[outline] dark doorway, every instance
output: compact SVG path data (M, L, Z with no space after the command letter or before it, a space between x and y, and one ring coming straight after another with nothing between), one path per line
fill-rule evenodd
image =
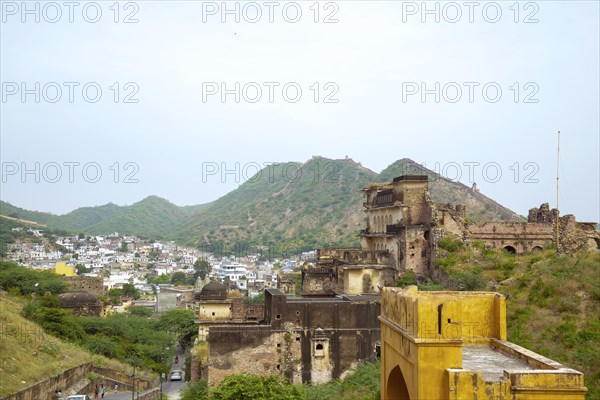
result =
M516 254L516 249L512 246L505 246L504 249L505 250L512 254Z
M386 400L410 400L407 386L399 366L396 366L390 373L388 380L387 387Z

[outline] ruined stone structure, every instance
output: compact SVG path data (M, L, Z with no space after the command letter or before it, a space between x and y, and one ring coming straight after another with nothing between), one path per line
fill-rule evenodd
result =
M392 266L393 260L389 251L385 250L370 251L356 248L330 248L330 249L317 249L317 265L313 267L305 267L302 272L302 296L307 297L333 297L338 294L358 295L363 294L378 294L381 287L395 283L395 270Z
M277 288L285 294L294 295L296 292L296 281L292 275L286 274L279 274L277 282Z
M366 195L366 200L363 204L367 215L367 228L361 232L361 247L366 250L386 250L390 252L393 266L400 271L412 270L416 272L422 272L431 263L433 239L431 233L433 218L432 204L428 194L428 176L412 175L406 175L394 178L393 182L379 184L379 183L370 184L364 191Z
M581 250L600 249L600 234L593 223L579 223L572 214L560 217L557 209L550 210L548 203L530 210L528 221L507 221L487 222L479 225L467 222L465 206L436 203L431 200L428 191L428 177L424 175L407 175L394 178L393 182L373 183L364 189L365 195L366 228L360 234L361 248L322 249L317 252L317 266L303 270L303 296L332 296L343 293L351 294L378 293L379 288L392 285L398 275L410 270L419 275L434 275L434 267L438 239L449 235L468 244L478 241L488 248L505 249L513 253L538 251L551 244L556 244L556 229L558 229L558 252L564 254L573 254Z
M97 295L86 291L71 291L59 295L59 303L61 308L69 309L73 311L73 315L80 316L100 316L102 309L102 305L99 300Z
M61 276L61 281L67 284L74 291L84 291L92 293L98 296L106 295L107 293L106 289L104 286L102 277L82 276Z
M201 291L195 293L195 321L198 325L199 330L198 339L203 341L207 340L210 326L228 324L235 325L257 323L264 318L264 304L245 304L241 297L228 297L227 288L222 284L212 280L211 282L203 286Z
M584 386L583 374L507 341L506 336L506 304L504 296L490 292L419 292L415 285L405 289L387 288L383 290L381 301L381 400L447 399L504 400L548 400L559 399L584 400L587 390Z
M224 376L244 372L261 375L280 374L288 378L292 383L315 383L326 382L334 378L338 378L347 370L362 360L374 361L379 338L379 326L377 320L379 313L379 296L348 296L319 299L297 298L287 296L277 289L265 289L264 320L258 324L221 324L211 325L207 339L209 349L208 364L208 378L211 385L217 384Z
M522 253L541 250L551 244L556 245L556 232L558 228L558 253L572 255L579 251L592 251L600 248L600 233L595 229L596 223L578 223L573 215L567 215L560 217L557 209L550 210L548 203L544 203L538 208L529 209L528 221L487 222L479 225L465 223L464 213L454 212L451 205L436 205L436 221L441 230L441 235L453 235L468 243L479 241L489 248L504 249L512 253Z

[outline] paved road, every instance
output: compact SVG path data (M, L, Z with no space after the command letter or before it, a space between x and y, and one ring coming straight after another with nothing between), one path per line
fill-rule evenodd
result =
M180 400L179 390L185 386L186 386L186 382L184 381L177 382L179 381L170 382L172 381L163 382L162 388L164 393L168 395L169 400ZM132 392L120 392L116 394L112 388L105 395L104 399L111 400L128 400L132 398ZM183 371L185 364L184 354L180 352L178 353L179 361L176 365L174 361L172 365L171 370L179 369ZM167 374L167 379L169 379L170 374ZM137 392L135 397L137 399Z

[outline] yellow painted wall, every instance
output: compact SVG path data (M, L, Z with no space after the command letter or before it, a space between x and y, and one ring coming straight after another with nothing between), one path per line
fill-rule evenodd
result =
M232 318L232 313L230 308L232 303L200 303L198 309L198 319L203 320L209 320L228 319Z
M76 276L76 272L75 268L71 266L67 266L65 262L57 262L55 265L54 273L58 275L63 275L71 277L72 276Z
M388 400L405 399L468 400L584 400L587 390L584 386L583 374L506 341L506 300L501 294L486 292L418 292L417 288L413 286L405 289L385 288L382 293L381 316L382 369L381 376L381 399ZM462 346L469 343L487 344L496 349L505 349L504 353L521 359L540 369L506 373L502 381L486 382L478 371L462 370ZM405 382L405 387L398 382ZM401 374L396 373L399 367ZM406 390L403 395L397 394Z
M386 289L382 295L382 315L410 332L418 338L429 339L446 338L444 339L462 338L465 343L485 343L491 338L506 340L506 322L505 299L501 294L486 292L429 292L436 295L429 295L425 292L416 292L416 288L407 290L400 297L390 289ZM437 313L441 309L441 318Z

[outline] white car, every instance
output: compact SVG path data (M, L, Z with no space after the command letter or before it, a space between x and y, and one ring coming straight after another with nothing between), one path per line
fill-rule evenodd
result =
M173 381L181 381L182 379L182 374L181 370L173 370L170 375L170 380Z
M72 395L67 397L66 400L91 400L89 396L85 395Z

